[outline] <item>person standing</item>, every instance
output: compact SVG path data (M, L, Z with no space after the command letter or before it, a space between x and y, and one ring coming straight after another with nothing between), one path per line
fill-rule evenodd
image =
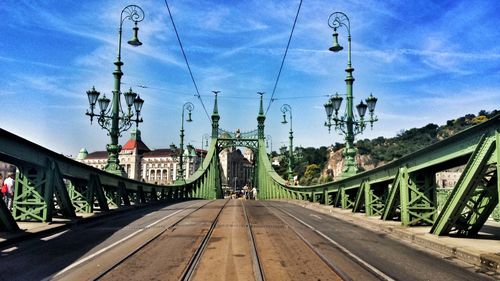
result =
M14 194L14 185L13 174L11 173L9 173L4 181L4 183L7 187L7 191L4 196L5 202L9 210L12 211L13 200Z
M253 199L256 200L257 200L257 191L256 187L253 187L252 191Z
M0 194L1 200L4 200L4 195L5 197L4 193L6 193L7 189L6 185L5 187L3 181L3 177L0 173L0 184L1 190Z

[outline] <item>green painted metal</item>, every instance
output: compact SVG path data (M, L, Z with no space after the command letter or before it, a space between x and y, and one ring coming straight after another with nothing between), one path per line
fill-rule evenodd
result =
M95 174L90 174L89 176L87 194L87 201L90 205L93 212L94 205L94 201L97 200L97 203L101 211L105 211L103 212L109 211L109 207L107 199L104 192L103 186L101 183L100 176Z
M355 202L353 207L352 212L360 212L365 209L365 205L366 189L366 183L369 181L363 181L363 182L358 190L358 191L355 198Z
M53 218L49 218L46 203L44 199L44 193L46 180L44 171L42 171L42 168L37 169L33 167L28 167L18 167L19 170L16 172L13 211L13 216L15 220L24 220L22 221L33 220L45 222L50 221Z
M115 202L120 206L128 200L143 202L151 202L160 199L173 200L182 200L193 197L211 199L222 197L221 178L221 169L218 157L221 148L228 144L250 146L256 151L256 163L254 177L258 191L258 199L270 199L291 198L314 201L362 211L369 215L381 214L384 219L400 219L404 225L433 224L436 215L437 205L436 188L433 183L433 176L436 171L460 165L470 159L481 158L483 164L469 167L467 171L478 168L477 176L466 178L475 188L470 192L453 191L441 213L450 213L449 208L461 209L459 205L466 201L465 212L458 211L449 218L467 222L467 235L471 235L481 226L497 204L500 187L498 180L498 153L496 149L487 152L488 157L476 151L485 145L479 141L484 134L487 140L499 138L496 132L500 127L499 116L450 138L383 166L339 181L311 186L291 186L274 171L265 150L264 126L265 116L263 112L261 97L256 138L247 135L240 137L219 138L218 122L220 118L215 103L212 118L212 136L210 145L202 166L189 178L182 182L166 186L159 186L127 179L98 170L67 158L0 129L0 160L16 165L19 169L14 207L15 219L47 221L55 211L70 217L74 205L78 212L90 206L92 210L97 202L102 212ZM0 228L8 228L8 214L0 208ZM76 200L87 200L87 207L76 207ZM64 185L64 181L72 181L73 187ZM463 179L457 189L467 185ZM452 222L451 229L459 229ZM448 219L437 220L441 223ZM109 196L107 201L104 191Z
M355 201L354 206L352 212L365 212L366 216L381 215L384 205L380 197L375 194L373 189L368 179L363 181L360 187L357 192Z
M49 160L48 181L48 186L53 186L53 196L47 195L46 199L50 197L52 202L55 196L58 208L58 212L62 214L65 218L72 218L76 217L75 208L72 203L65 184L64 182L57 163L53 160ZM49 210L53 210L55 208L49 208Z
M476 149L469 160L457 184L432 228L431 233L438 235L442 235L453 233L464 236L472 236L476 235L498 203L499 182L498 177L498 148L499 134L497 131L494 136L484 136L480 141Z
M118 196L120 196L121 200L125 206L130 206L130 202L127 190L124 182L119 180L117 189L118 191Z
M364 191L365 195L365 214L368 216L381 216L385 206L385 200L386 200L385 196L387 193L387 189L382 192L384 193L380 194L376 194L375 190L371 184L367 181L366 186Z
M137 23L144 19L144 12L138 5L129 5L122 9L120 19L120 23L118 31L118 51L117 58L114 64L116 67L113 73L114 81L114 86L113 95L111 103L112 108L108 112L106 108L100 108L99 114L94 114L94 109L99 93L93 89L86 94L89 96L90 108L90 112L87 111L86 115L90 116L92 123L93 117L98 117L98 123L103 129L107 130L110 137L110 144L106 145L106 149L108 153L108 158L105 170L116 175L126 177L126 173L120 165L118 156L122 146L118 144L118 140L121 133L129 129L135 121L136 126L143 121L140 117L141 106L144 101L135 93L133 93L131 87L129 93L124 94L127 101L127 95L132 96L133 103L127 102L128 111L123 111L120 99L122 94L121 89L121 78L123 74L121 67L123 63L121 60L122 25L127 19L134 22L136 26L132 29L135 31L135 39L127 42L135 47L143 44L137 39ZM107 104L111 101L104 96L98 100L107 99ZM95 95L95 99L92 101L91 95ZM131 108L134 104L135 114ZM136 106L136 103L140 103L140 106Z
M86 195L86 186L83 184L81 184L75 180L67 180L67 187L70 198L73 205L75 209L75 212L80 213L91 213L92 211L92 204L89 204L88 199Z
M191 122L191 113L194 109L194 105L190 102L185 102L182 108L181 128L180 131L180 144L179 161L177 177L176 181L177 180L183 181L185 176L185 172L183 160L184 154L184 124L185 110L189 111L188 112L188 118L187 122Z
M400 219L403 225L433 224L437 211L437 203L434 182L428 174L424 174L416 176L409 173L407 167L401 167L393 182L390 194L385 206L382 217L383 220Z
M364 113L360 113L359 120L356 120L353 111L353 84L355 80L352 74L354 70L351 63L351 44L350 21L347 15L341 12L334 12L329 17L329 25L334 31L333 37L336 39L338 35L337 30L338 28L345 27L347 31L348 49L348 56L347 65L345 71L347 75L345 79L346 85L346 104L345 115L338 117L338 108L335 108L335 114L332 118L331 108L326 112L330 111L327 116L327 123L324 124L330 129L332 119L334 120L335 129L345 136L345 147L342 154L345 161L340 178L347 178L356 174L359 170L355 161L357 150L354 145L355 136L362 133L366 126L364 118ZM374 108L370 108L370 119L365 121L372 125L377 119L373 114ZM336 41L337 45L328 49L333 52L337 52L343 49ZM334 107L333 101L331 101L324 106ZM373 97L371 98L375 100L373 107L374 107L377 99ZM337 96L333 98L339 98L338 94ZM341 106L339 102L337 106ZM340 97L340 102L343 100ZM364 105L366 111L366 105Z

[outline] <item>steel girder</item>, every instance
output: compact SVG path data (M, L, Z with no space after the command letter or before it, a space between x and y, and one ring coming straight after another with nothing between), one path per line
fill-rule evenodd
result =
M85 185L80 184L75 180L67 180L66 183L69 195L72 203L77 213L91 213L93 210L93 202L89 202L85 192L87 189Z
M376 215L381 216L385 205L385 201L384 194L380 195L375 192L375 190L368 179L363 182L358 191L356 197L355 204L353 208L353 212L365 212L366 216L374 216Z
M18 169L15 181L15 190L12 213L8 210L4 202L0 203L0 230L13 231L19 229L16 220L50 222L56 213L67 218L72 218L76 216L75 211L86 213L94 211L94 207L98 206L100 211L109 211L109 206L131 205L131 201L137 204L158 200L158 191L164 200L169 200L190 198L197 192L203 194L203 198L222 198L220 164L217 156L216 139L213 139L205 165L206 169L201 169L183 185L159 186L122 178L72 160L12 134L0 128L0 160L16 165Z
M407 167L401 167L392 184L391 190L382 215L382 220L400 219L403 225L433 224L437 213L437 202L433 174L429 173L423 173L416 175L409 174Z
M46 159L46 167L37 167L32 165L18 166L18 170L16 173L13 208L12 212L14 220L51 222L55 211L59 212L65 217L71 218L76 216L75 211L65 184L59 170L57 163L51 159Z
M473 236L477 234L498 203L498 198L500 190L500 182L498 178L500 169L500 159L499 152L500 134L497 132L495 136L483 137L468 162L456 186L451 193L446 203L431 230L431 233L438 235L455 234L462 236Z

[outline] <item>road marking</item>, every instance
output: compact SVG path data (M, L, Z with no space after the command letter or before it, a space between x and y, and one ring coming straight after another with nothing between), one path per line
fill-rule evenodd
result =
M314 214L310 214L310 216L317 218L319 220L321 220L321 216L320 218L319 216Z
M309 228L330 242L340 249L349 256L370 269L381 277L388 281L395 281L395 280L385 274L356 255L348 250L337 242L333 240L315 228L286 211L282 210L280 211L282 211L298 221L299 222L305 226Z
M14 251L18 249L19 248L15 246L7 249L2 250L2 253L8 253Z
M70 230L64 230L64 231L57 233L53 235L42 238L40 239L43 241L48 241L52 239L56 238L61 235L69 231Z
M140 229L136 231L108 246L100 250L95 253L84 258L68 266L62 270L57 273L56 275L45 278L42 280L51 280L51 279L60 275L70 270L91 259L116 246L117 245L127 240L141 232L153 226L166 219L171 217L180 212L184 211L185 209L181 209L154 222L148 225L144 228ZM186 209L192 206L195 204L190 204Z

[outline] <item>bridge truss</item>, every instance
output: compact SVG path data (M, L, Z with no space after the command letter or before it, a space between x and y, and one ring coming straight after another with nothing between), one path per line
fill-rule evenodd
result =
M261 96L257 130L244 133L219 130L219 117L216 96L212 118L212 133L207 155L200 167L188 180L169 185L154 185L117 176L70 159L6 131L0 128L0 160L17 166L14 206L11 213L0 199L0 231L18 231L17 221L31 221L50 222L56 216L73 219L77 213L103 212L133 204L144 204L161 200L171 201L192 198L214 199L223 197L222 189L221 168L218 155L221 150L228 147L247 147L253 150L255 155L255 181L259 199L295 199L311 201L364 213L368 216L378 216L384 220L398 220L405 226L422 225L432 225L431 233L438 235L456 234L463 236L475 236L499 203L500 182L498 176L500 169L500 115L449 138L380 167L338 181L310 186L292 186L274 171L266 152L264 128L265 118ZM436 185L435 173L465 164L465 168L455 188L448 194L441 191ZM444 197L442 209L438 206L439 196Z

